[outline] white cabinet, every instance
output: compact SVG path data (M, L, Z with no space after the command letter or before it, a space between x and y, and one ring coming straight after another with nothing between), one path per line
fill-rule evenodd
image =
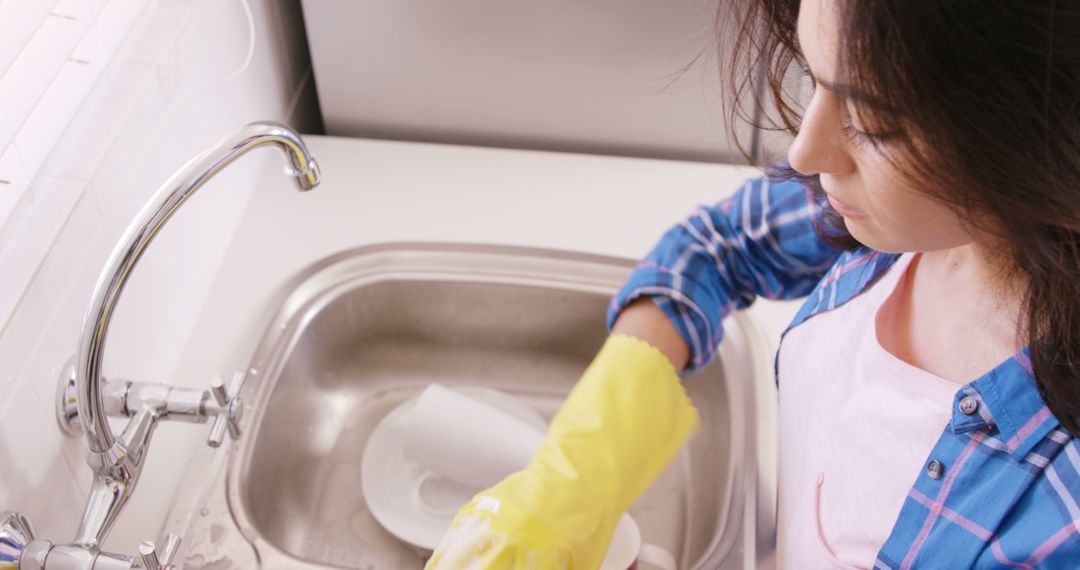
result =
M542 2L495 0L304 0L303 7L321 107L328 135L348 136L723 162L743 162L729 141L720 99L715 3L707 0L549 0Z

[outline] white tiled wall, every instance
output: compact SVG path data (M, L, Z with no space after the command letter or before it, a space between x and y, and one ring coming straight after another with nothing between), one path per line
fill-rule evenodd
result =
M22 38L23 44L4 43L0 48L0 108L8 135L1 140L0 179L5 181L0 188L0 227L7 228L19 205L34 197L29 185L50 157L52 151L106 69L136 21L156 3L151 0L8 0L3 11L12 19L0 24L0 31L10 32L14 26L29 28L27 32L21 30L13 35ZM12 306L11 300L0 297L0 320L6 320ZM21 279L8 287L25 288L26 280Z
M249 66L240 71L249 43L248 16L240 0L144 0L133 28L94 84L55 148L37 159L43 161L20 203L20 224L0 234L0 265L5 275L21 272L30 287L5 289L0 278L0 300L12 300L10 318L0 320L0 509L27 513L41 537L64 543L73 537L89 481L84 441L61 436L53 412L57 378L64 362L74 351L85 305L106 256L130 219L161 183L192 156L234 128L259 118L288 122L302 131L318 128L316 104L298 0L248 0L254 23L254 51ZM175 379L171 375L234 229L265 160L280 160L272 150L258 150L243 158L204 187L171 222L148 251L123 295L106 345L105 374L111 377L202 385L210 379ZM139 488L106 546L114 551L132 554L140 540L156 539L181 475L167 465L170 448L186 449L191 437L205 438L206 425L159 428ZM0 135L10 140L3 118L0 114Z

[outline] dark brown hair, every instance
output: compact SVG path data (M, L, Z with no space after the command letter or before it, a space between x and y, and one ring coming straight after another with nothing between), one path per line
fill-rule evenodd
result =
M889 148L898 149L904 172L928 194L955 208L969 226L996 237L1008 262L1002 271L1024 283L1021 335L1027 340L1039 392L1053 413L1074 436L1080 436L1080 2L1044 0L835 0L839 8L837 81L867 114L870 130L891 133ZM801 110L785 86L802 63L796 28L800 0L739 0L721 3L721 31L738 35L727 72L736 98L731 117L752 121L759 128L797 133ZM844 231L841 219L826 206L830 234L841 233L839 243L849 248L858 244ZM802 176L781 164L772 166L773 176L798 179L820 192L817 176ZM753 111L770 107L770 114Z

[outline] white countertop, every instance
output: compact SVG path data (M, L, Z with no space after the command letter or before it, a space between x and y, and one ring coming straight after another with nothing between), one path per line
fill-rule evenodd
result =
M175 374L175 384L201 386L216 374L228 378L234 370L245 369L275 307L268 306L288 279L315 261L345 249L385 242L479 243L558 249L635 259L643 258L664 232L701 204L712 204L734 192L746 178L757 174L754 169L729 165L314 136L304 137L322 168L322 185L308 193L297 192L290 177L282 174L282 160L270 159L228 250ZM760 302L749 311L775 347L779 334L794 315L799 302ZM192 471L206 451L172 459L172 467L157 459L151 467L159 496L174 497L169 486L180 487L181 473ZM171 438L177 446L206 449L199 437L188 434ZM175 509L170 524L179 523ZM144 491L139 502L151 500Z
M732 193L756 171L744 166L329 137L304 137L322 169L322 185L306 194L295 190L291 178L282 174L280 161L271 160L237 230L187 351L210 369L188 371L196 374L221 373L244 367L257 339L249 338L253 321L266 316L266 305L285 280L318 259L349 248L387 242L483 243L559 249L637 259L645 256L664 231L702 204L712 204ZM773 343L797 309L797 303L758 303L751 310Z

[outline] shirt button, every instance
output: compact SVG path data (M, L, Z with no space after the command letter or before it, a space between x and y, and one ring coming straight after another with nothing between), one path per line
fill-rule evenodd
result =
M978 410L978 400L972 396L966 396L959 401L959 410L966 415L972 415Z
M944 472L944 466L940 461L936 460L931 460L927 465L926 469L928 476L934 479L940 479Z

